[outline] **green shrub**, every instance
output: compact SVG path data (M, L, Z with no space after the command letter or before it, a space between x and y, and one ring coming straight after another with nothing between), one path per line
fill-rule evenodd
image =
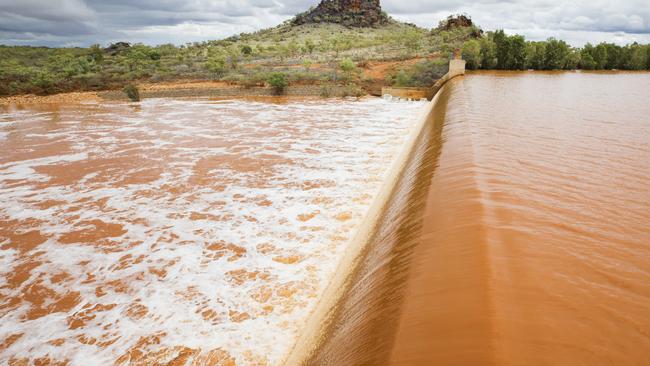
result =
M220 56L216 56L208 59L205 65L206 69L213 74L218 78L222 77L225 73L227 69L226 61L224 57Z
M264 72L260 70L251 73L243 76L239 82L246 88L250 88L258 86L262 86L268 78L268 75Z
M401 87L406 87L411 85L412 84L412 80L405 70L399 70L399 71L395 77L393 83L394 86Z
M140 101L140 97L139 90L136 85L131 84L129 84L125 86L123 90L124 92L131 101L136 102Z
M343 91L343 97L353 97L360 98L364 96L365 92L360 88L356 85L352 83L351 83L347 85Z
M275 94L279 95L283 93L288 85L287 75L283 73L279 72L275 72L270 74L267 80L268 84L274 89Z
M481 58L481 46L478 40L473 39L468 41L463 45L462 52L462 56L466 63L468 69L472 70L480 68Z
M251 55L253 52L253 50L251 46L247 45L242 45L241 48L241 53L244 55Z
M347 58L344 58L340 63L340 67L342 71L346 73L350 73L352 72L356 69L356 65L351 59Z
M55 89L56 82L53 76L45 71L41 71L36 73L31 80L31 84L37 89L39 93L44 94L50 94L56 92L56 87Z

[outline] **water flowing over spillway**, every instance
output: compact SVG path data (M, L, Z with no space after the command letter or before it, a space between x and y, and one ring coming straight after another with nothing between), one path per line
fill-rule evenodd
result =
M274 104L246 101L194 101L148 100L138 104L101 104L46 106L4 110L0 118L0 365L12 362L69 363L73 365L227 365L278 364L292 346L301 327L338 264L340 256L380 186L394 156L401 147L424 103L368 99L360 101L309 101Z
M443 88L431 119L433 124L422 138L394 194L384 220L378 225L375 235L308 364L319 365L650 365L650 203L650 73L480 73L453 80Z

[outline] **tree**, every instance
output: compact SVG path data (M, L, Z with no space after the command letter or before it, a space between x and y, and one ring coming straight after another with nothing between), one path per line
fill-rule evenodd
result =
M503 70L523 70L526 66L526 42L524 37L520 35L508 36L503 30L499 30L494 33L493 38L496 48L497 68Z
M508 37L503 30L497 30L494 34L493 38L496 48L497 69L504 70L508 68L511 63L510 56L510 42Z
M305 48L310 55L312 54L316 47L315 43L310 39L307 39L305 42Z
M624 62L621 62L622 58L622 48L614 44L606 43L604 45L607 51L607 61L604 67L606 69L620 69Z
M102 64L104 60L104 52L99 45L100 44L93 44L90 48L90 56L93 61L98 64Z
M146 46L142 45L135 45L128 49L128 50L125 54L126 59L125 60L130 72L135 72L133 73L139 74L143 73L145 68L151 60L148 52L149 50Z
M275 94L279 95L283 93L288 85L288 80L286 74L279 72L275 72L270 74L267 80L268 84L273 88Z
M496 45L489 35L480 39L481 53L481 69L493 69L497 67Z
M647 52L647 48L636 43L630 46L628 68L634 70L641 70L646 69L648 57Z
M573 70L577 69L579 65L581 60L581 56L579 51L573 48L569 48L569 51L566 57L564 69L567 70Z
M580 69L585 70L592 70L596 69L596 62L593 57L590 51L585 48L580 51L580 61L579 65Z
M462 48L462 54L463 58L466 62L467 68L473 70L478 69L481 65L481 44L476 40L470 40L465 42Z
M526 46L526 67L531 69L538 70L543 70L545 66L545 62L546 42L528 42Z
M545 56L545 69L550 70L560 70L565 68L566 62L567 57L569 53L569 46L563 41L558 40L554 38L549 38L547 42Z
M605 69L608 61L607 49L606 45L602 43L595 47L595 48L592 55L596 63L596 69L599 70Z
M508 70L524 70L526 65L526 45L525 38L520 35L516 35L509 37L509 55L508 59L509 63L506 65Z
M227 67L226 60L223 54L219 53L215 53L209 57L205 65L207 69L217 77L220 78L225 74Z
M588 42L580 51L580 59L579 68L583 70L593 70L597 68L596 62L594 58L595 48Z

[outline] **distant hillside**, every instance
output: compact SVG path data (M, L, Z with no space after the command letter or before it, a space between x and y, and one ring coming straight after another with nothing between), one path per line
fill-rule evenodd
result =
M187 44L182 46L167 45L151 46L121 42L111 45L98 45L88 48L0 47L0 95L12 95L28 93L49 94L69 91L118 89L131 82L161 82L181 80L219 80L246 87L265 84L272 73L282 73L292 84L351 85L376 88L386 84L415 85L426 85L443 70L431 63L438 59L440 65L445 65L449 54L479 33L478 28L461 26L429 30L393 20L382 12L378 1L326 0L314 9L278 26L253 33L244 33L224 39ZM348 26L352 20L356 26Z

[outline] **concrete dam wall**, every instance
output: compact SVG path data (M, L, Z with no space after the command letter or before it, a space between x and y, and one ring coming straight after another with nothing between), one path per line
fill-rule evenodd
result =
M442 126L434 116L445 108L439 105L440 91L448 81L465 73L465 61L452 59L448 73L431 88L432 100L427 104L388 173L364 220L350 243L336 273L304 328L293 350L284 364L291 365L327 365L380 364L388 356L385 352L390 349L395 323L391 313L391 303L382 303L383 299L390 298L404 275L400 270L400 257L407 247L414 245L411 235L418 230L402 230L417 222L418 205L422 205L424 194L412 186L423 179L422 175L431 173L439 143ZM403 207L414 207L415 215L402 215Z

